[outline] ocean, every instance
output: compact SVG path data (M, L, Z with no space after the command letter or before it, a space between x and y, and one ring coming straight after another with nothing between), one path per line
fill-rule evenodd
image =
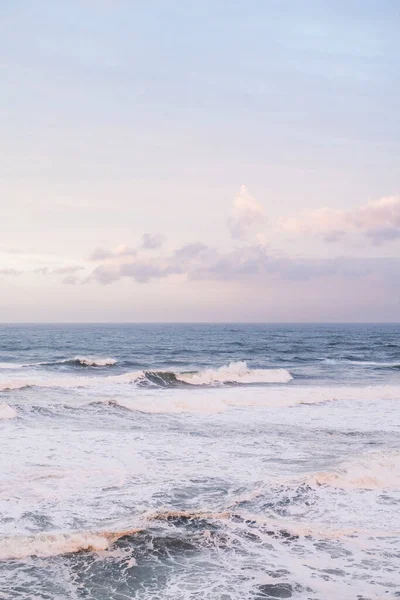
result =
M0 596L1 600L129 600L259 600L269 598L291 598L301 600L378 600L400 598L400 325L159 325L59 325L1 325L0 330Z

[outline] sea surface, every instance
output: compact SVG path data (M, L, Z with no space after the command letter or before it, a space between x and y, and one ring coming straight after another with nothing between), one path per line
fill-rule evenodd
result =
M0 325L0 598L22 600L257 600L279 598L322 600L379 600L400 598L400 325L248 325Z

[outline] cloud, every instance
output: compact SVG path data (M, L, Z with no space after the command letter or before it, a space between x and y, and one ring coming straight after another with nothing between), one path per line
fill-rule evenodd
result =
M107 250L100 247L95 249L91 255L89 256L89 260L92 261L97 262L110 259L118 259L125 256L134 256L137 254L137 250L135 248L131 248L126 245L122 244L111 250Z
M0 276L17 276L22 274L24 272L13 268L1 268L0 271Z
M76 273L84 268L83 266L65 266L63 267L57 268L52 270L51 273L54 274L71 274Z
M228 221L228 227L233 238L236 239L248 239L255 226L263 223L265 219L263 208L260 203L255 200L247 190L246 186L242 185L239 193L236 197L234 201L231 218Z
M96 267L87 281L93 280L93 279L104 285L111 283L120 279L121 278L120 265L104 264Z
M77 284L80 280L80 278L76 275L69 275L63 279L62 282L64 284L73 285Z
M396 275L400 265L400 259L383 259L342 257L321 259L276 255L267 248L264 234L255 227L264 221L263 209L248 192L243 185L240 192L235 199L232 216L228 223L232 236L236 240L234 248L223 251L199 241L183 245L174 250L162 251L161 247L165 238L160 234L143 234L142 245L135 248L123 245L111 250L97 249L90 257L100 263L83 282L94 281L106 285L125 278L142 284L175 276L191 280L258 282L267 285L275 285L277 280L294 281L306 281L312 279L366 277L372 274L390 278ZM390 197L371 202L355 210L347 211L323 208L292 219L282 219L279 226L286 231L318 234L333 242L351 233L360 232L377 243L400 236L400 197Z
M400 196L391 196L372 201L354 210L347 211L331 209L327 207L315 210L293 218L284 218L280 220L280 229L292 233L301 233L319 235L323 237L326 241L335 242L340 240L345 236L356 233L360 233L377 245L400 237Z
M153 250L161 248L166 239L165 235L158 233L156 234L147 233L143 234L141 243L136 247L132 247L122 244L110 250L99 247L95 249L89 257L89 261L98 262L106 260L118 260L124 257L129 257L136 256L140 250Z
M36 268L34 271L35 274L44 275L64 275L73 274L84 269L84 267L80 265L69 265L55 268L43 267Z
M142 237L142 248L151 250L160 248L164 243L166 239L164 235L159 233L157 234L145 233Z
M346 278L363 277L372 274L394 277L400 267L400 259L374 258L354 258L344 257L325 259L277 256L268 253L265 247L258 245L248 245L235 248L226 252L221 252L214 248L199 242L180 247L168 255L160 255L147 259L136 257L133 261L98 265L88 279L104 285L126 278L142 284L155 280L161 280L174 275L179 275L191 280L235 281L268 283L272 285L278 280L293 281L304 281L319 278L346 277Z

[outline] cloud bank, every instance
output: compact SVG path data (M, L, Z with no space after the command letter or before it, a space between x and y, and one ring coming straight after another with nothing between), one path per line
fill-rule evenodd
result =
M244 283L257 282L263 285L275 285L277 281L305 281L313 279L379 276L391 281L398 278L400 258L370 258L338 257L321 259L278 255L267 247L265 231L266 216L262 207L243 185L234 200L231 216L227 224L231 240L231 249L223 250L200 241L188 243L175 248L163 248L166 237L163 233L144 233L139 241L130 245L122 244L110 249L97 247L84 263L62 265L44 266L38 265L36 269L24 271L9 267L0 269L0 275L18 275L24 272L40 275L62 276L62 284L73 285L95 282L105 286L126 278L140 284L167 279L201 281L239 281ZM332 243L350 235L361 234L376 245L400 237L400 196L391 196L372 201L354 210L347 211L322 208L296 217L279 219L279 228L287 233L320 236Z
M149 258L140 257L128 262L102 264L95 268L89 279L104 285L126 278L142 284L152 281L165 279L171 276L181 276L188 280L233 281L269 283L279 280L294 281L303 281L318 278L345 277L362 277L372 274L394 277L400 268L400 259L374 258L360 258L342 257L327 259L282 257L269 254L265 247L254 245L238 247L226 252L221 252L214 248L200 243L182 246L169 255L160 255Z

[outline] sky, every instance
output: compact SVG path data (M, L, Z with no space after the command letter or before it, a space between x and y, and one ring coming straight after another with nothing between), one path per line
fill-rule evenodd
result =
M2 0L0 7L0 322L227 322L400 322L400 3L396 0L186 0L68 0Z

